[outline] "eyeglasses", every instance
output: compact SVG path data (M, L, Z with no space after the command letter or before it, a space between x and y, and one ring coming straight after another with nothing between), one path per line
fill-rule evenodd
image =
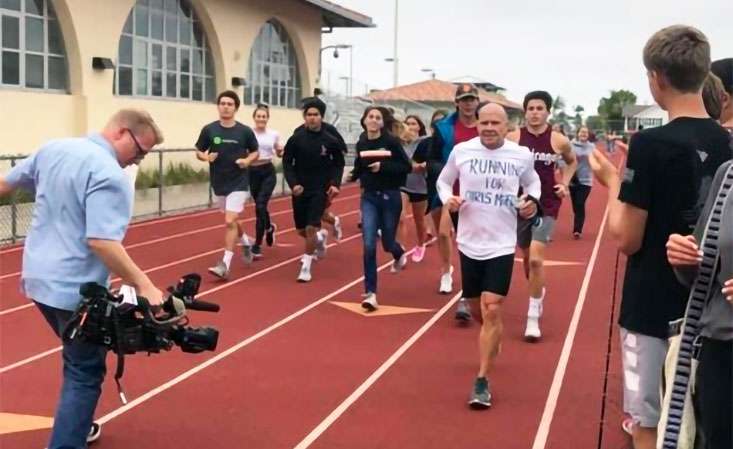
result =
M136 151L135 159L141 159L145 157L150 150L146 150L142 147L132 131L128 128L125 128L126 130L130 135L137 148L137 153Z

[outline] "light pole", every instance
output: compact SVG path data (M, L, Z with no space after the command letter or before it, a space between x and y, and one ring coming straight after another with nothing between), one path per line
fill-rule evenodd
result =
M345 92L348 97L352 96L350 94L351 78L346 76L342 76L338 79L346 81L345 88Z
M348 44L337 44L326 46L321 48L319 54L318 79L316 84L320 84L321 79L322 65L322 54L324 50L330 49L334 49L333 55L334 59L339 57L338 49L350 49L350 79L353 74L353 46Z
M431 77L431 79L435 79L436 77L435 72L433 69L429 68L423 68L422 67L421 72L429 73Z
M395 68L397 65L397 61L395 58L389 57L390 58L385 58L384 61L389 63L393 63ZM393 75L393 87L396 87L397 85L396 70L394 70Z
M394 30L394 36L393 57L392 59L394 63L393 70L393 87L398 87L398 64L399 60L398 55L398 20L399 4L399 0L395 0Z

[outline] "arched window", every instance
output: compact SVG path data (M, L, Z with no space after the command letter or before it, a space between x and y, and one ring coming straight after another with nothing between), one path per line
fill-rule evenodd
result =
M201 22L187 0L138 0L127 19L120 39L114 89L116 94L125 96L162 97L201 101L213 101L216 95L216 89L212 55Z
M254 104L263 102L273 106L277 106L293 108L297 107L301 97L301 87L295 50L289 37L284 29L278 22L271 20L262 27L251 50L249 61L249 68L245 93L245 104Z
M58 21L52 6L48 0L0 0L0 85L10 87L20 87L51 90L67 90L67 69L64 44Z

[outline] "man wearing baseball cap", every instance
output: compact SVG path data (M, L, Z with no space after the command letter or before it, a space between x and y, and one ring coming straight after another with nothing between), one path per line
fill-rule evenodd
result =
M451 214L442 204L436 192L436 181L454 146L478 136L476 125L476 112L479 102L479 91L474 85L467 83L462 83L457 86L455 96L456 111L434 125L435 126L432 143L428 157L428 171L429 209L436 227L439 231L438 246L442 264L442 269L439 292L445 294L452 293L452 276L453 268L450 263L452 246L451 238L452 230L457 226L457 214ZM470 309L465 299L461 298L458 304L456 312L456 319L462 321L469 321L471 316ZM453 190L457 190L456 184Z

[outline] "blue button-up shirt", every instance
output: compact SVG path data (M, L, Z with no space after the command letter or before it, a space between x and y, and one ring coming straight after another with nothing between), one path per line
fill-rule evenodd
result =
M51 141L34 154L21 162L8 173L6 180L10 185L35 191L36 196L31 227L25 242L21 286L26 296L38 302L59 309L74 310L80 300L79 288L85 282L96 282L106 286L109 282L109 270L89 247L87 239L122 241L131 217L132 191L129 180L117 161L116 154L110 143L99 134L92 134L85 138L74 138Z

